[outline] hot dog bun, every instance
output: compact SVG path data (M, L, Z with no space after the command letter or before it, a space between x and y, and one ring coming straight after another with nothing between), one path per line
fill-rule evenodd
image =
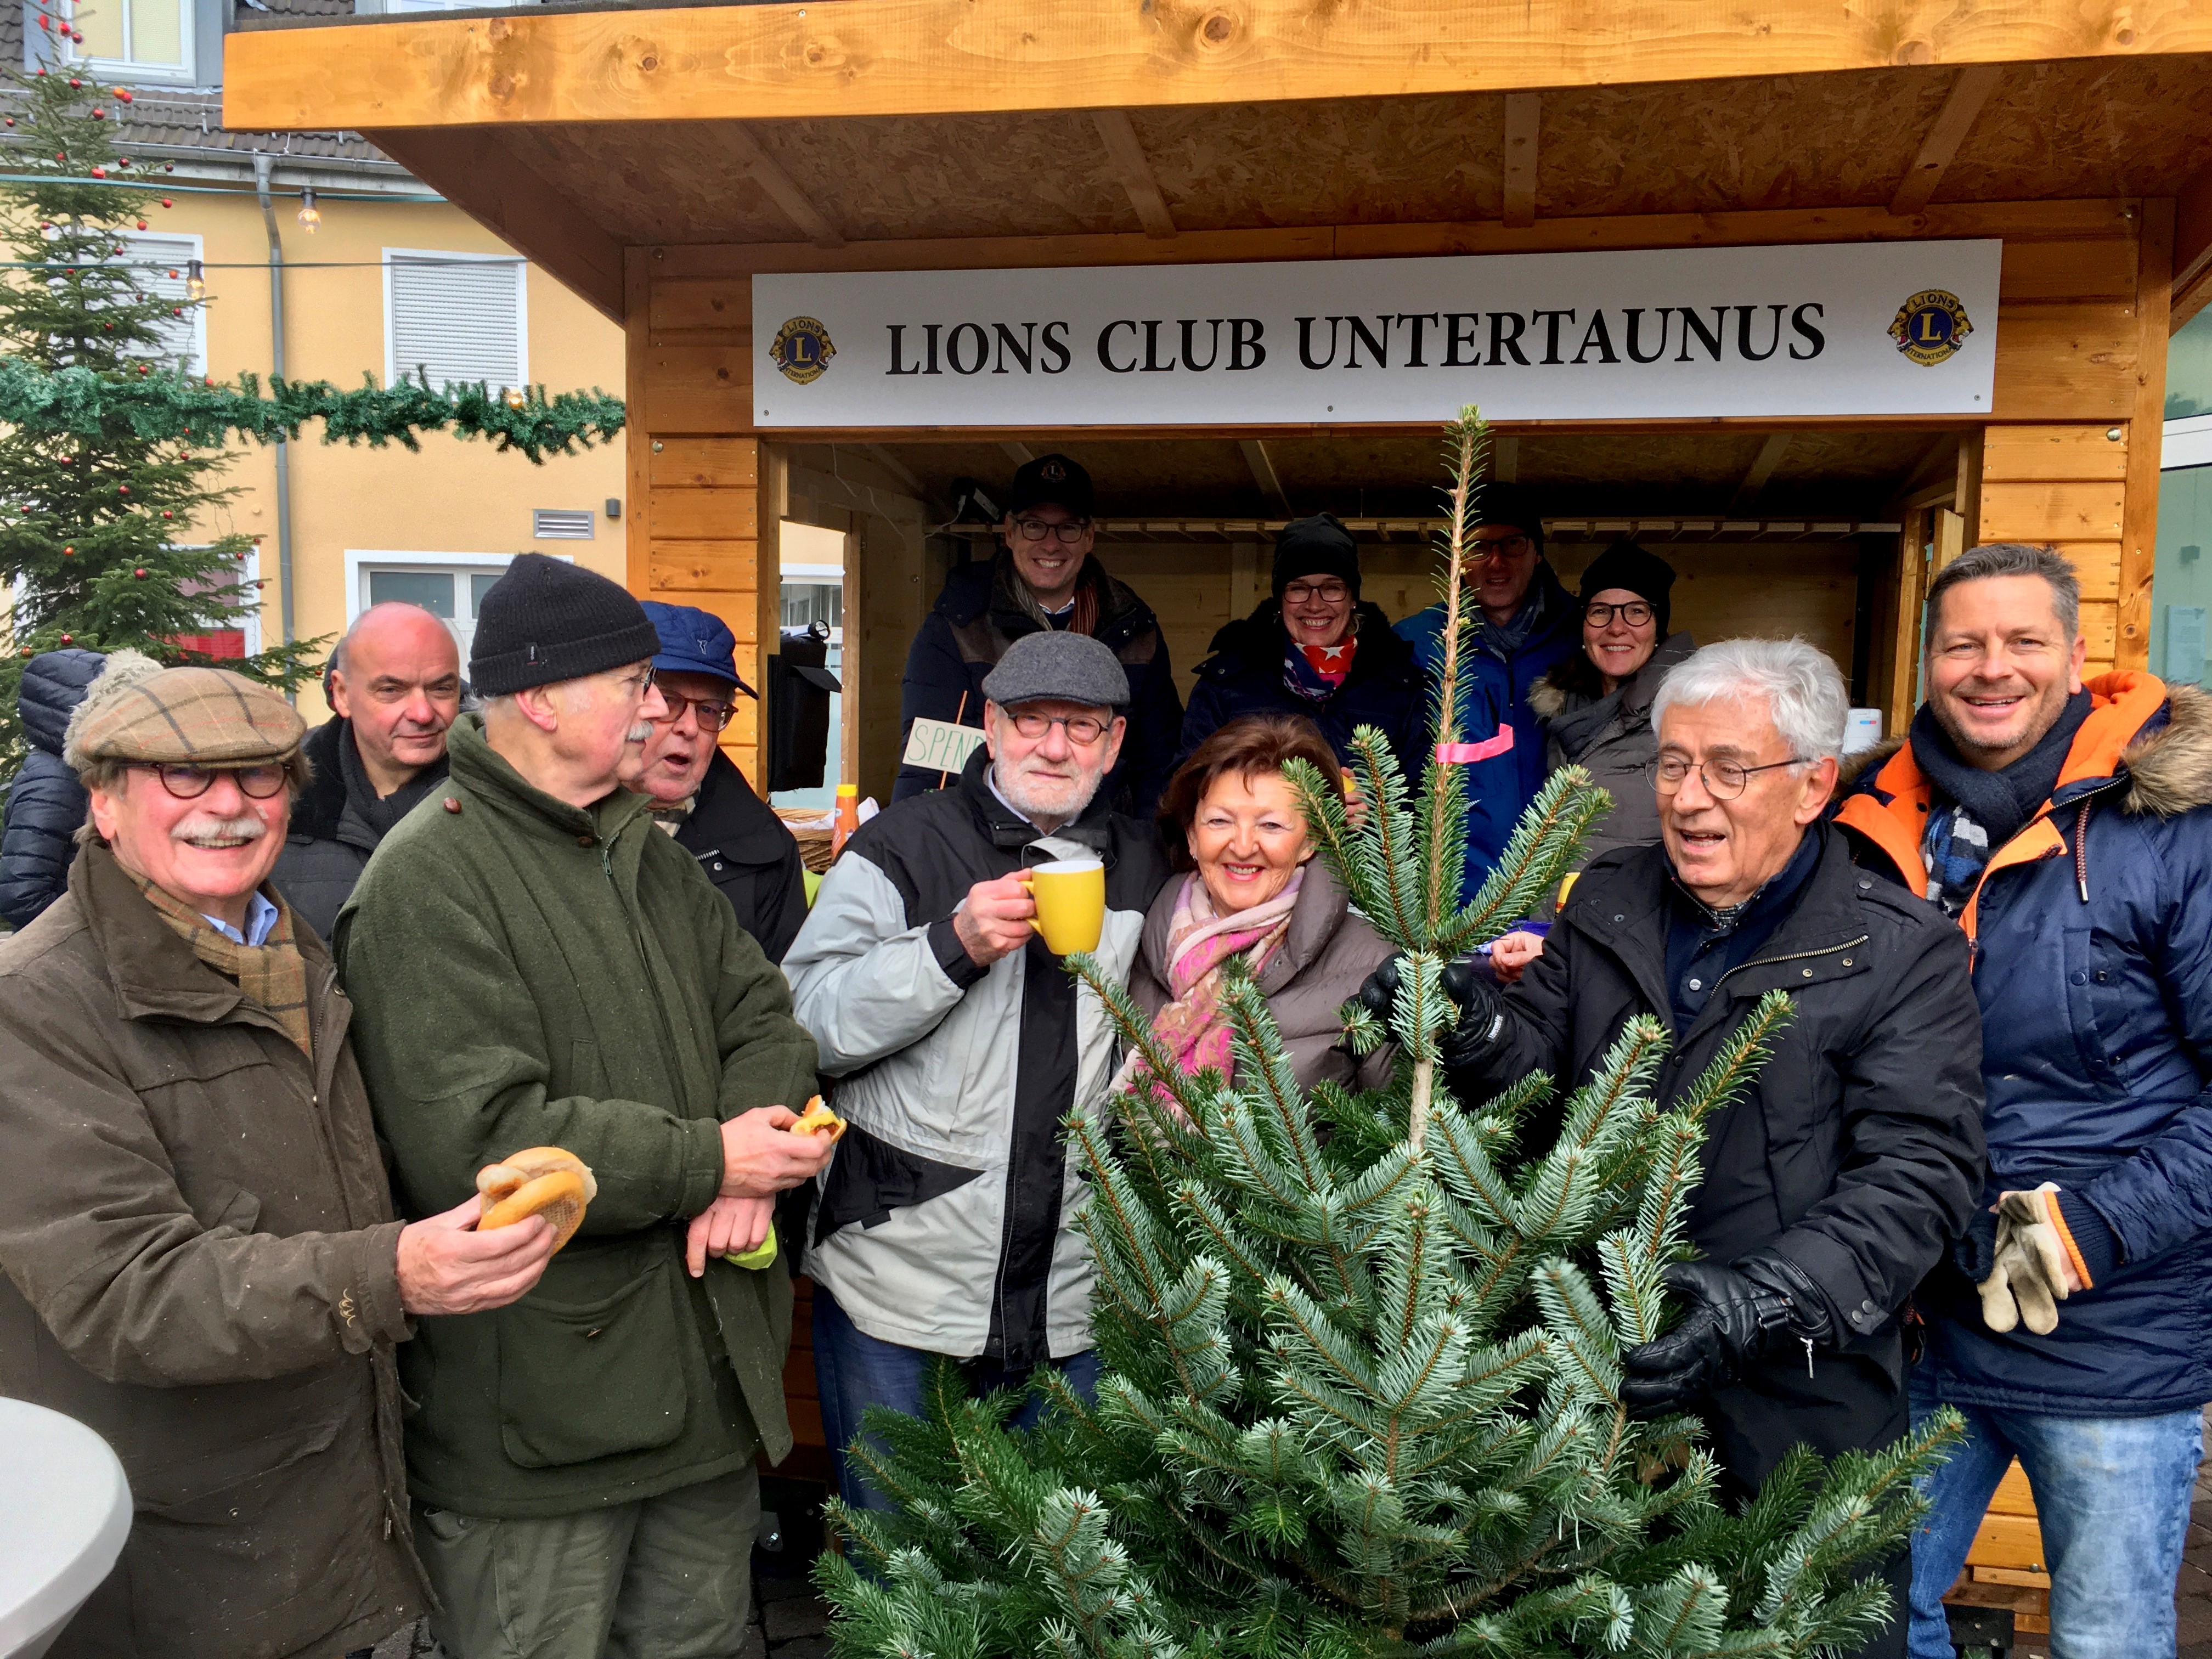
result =
M833 1144L841 1137L846 1127L845 1121L837 1116L817 1095L811 1099L805 1110L790 1127L789 1133L811 1135L826 1134Z
M479 1231L514 1224L532 1214L542 1214L555 1229L556 1253L575 1232L598 1189L591 1170L573 1155L557 1146L526 1149L479 1171L476 1182L485 1205L477 1225Z

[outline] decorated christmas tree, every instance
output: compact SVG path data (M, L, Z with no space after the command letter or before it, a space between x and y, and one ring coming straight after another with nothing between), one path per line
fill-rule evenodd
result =
M21 745L15 710L24 661L64 644L105 651L130 646L168 663L212 661L204 635L238 629L261 601L244 568L255 538L215 530L235 490L219 483L240 441L296 440L304 422L319 422L325 441L416 444L422 430L487 438L534 461L613 437L624 423L621 401L604 394L407 383L341 391L325 382L272 381L266 393L250 374L228 385L190 374L173 349L192 311L205 302L182 271L149 267L123 237L170 205L159 167L132 157L119 139L134 96L73 65L0 76L0 157L18 180L0 185L0 239L11 267L0 282L0 585L15 591L6 652L0 652L0 781L11 773ZM313 674L325 642L317 639L220 659L222 666L289 690ZM35 16L51 35L70 27L44 7ZM160 292L161 276L186 282L183 295Z
M1790 1010L1779 993L1761 1002L1726 1052L1671 1110L1648 1092L1668 1038L1656 1021L1632 1021L1594 1079L1561 1102L1540 1074L1489 1100L1457 1101L1437 1065L1437 1039L1456 1016L1441 981L1447 963L1520 918L1567 866L1607 798L1573 770L1550 781L1480 895L1459 904L1466 801L1458 767L1433 762L1411 792L1379 731L1357 736L1364 815L1357 823L1311 772L1297 781L1325 855L1363 915L1404 953L1388 1025L1348 1010L1355 1045L1395 1044L1395 1080L1376 1093L1298 1090L1263 1000L1247 978L1230 989L1235 1080L1178 1070L1124 994L1080 957L1077 969L1158 1079L1066 1124L1090 1188L1080 1221L1097 1265L1094 1334L1107 1370L1094 1404L1041 1371L1052 1407L1034 1431L1009 1431L1015 1396L971 1399L950 1362L938 1367L921 1419L872 1410L853 1455L895 1511L832 1510L845 1550L819 1563L840 1659L1364 1659L1364 1656L1810 1655L1849 1651L1893 1608L1866 1573L1902 1543L1917 1509L1909 1482L1934 1450L1927 1438L1825 1466L1801 1451L1741 1510L1725 1505L1696 1419L1637 1420L1621 1402L1620 1353L1667 1326L1661 1269L1679 1256L1706 1119L1750 1076ZM1472 409L1448 432L1447 658L1437 695L1438 742L1455 741L1462 552L1487 443ZM1547 1145L1529 1137L1537 1122L1563 1125Z
M0 428L0 577L15 588L11 652L0 659L0 773L19 744L14 712L22 663L37 652L71 644L103 651L130 646L171 661L210 660L191 636L234 628L258 600L241 571L253 538L204 528L235 493L215 482L229 462L219 442L139 434L124 422L100 422L94 431L47 429L12 422ZM100 87L72 68L12 76L18 96L8 99L8 169L29 177L0 194L0 230L15 268L0 285L0 350L36 372L74 371L100 382L176 378L179 364L164 351L194 301L163 297L117 238L167 205L147 166L118 151L115 130L131 93ZM289 687L308 673L312 646L295 642L224 664L258 679Z

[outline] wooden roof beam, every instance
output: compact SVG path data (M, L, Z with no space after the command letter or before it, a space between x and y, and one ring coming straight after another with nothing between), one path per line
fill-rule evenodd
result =
M1526 228L1534 222L1540 96L1534 93L1512 93L1505 96L1504 121L1503 223L1509 228Z
M1173 239L1179 232L1127 112L1119 109L1092 111L1091 119L1108 155L1109 163L1147 236L1159 240Z
M1255 484L1270 508L1287 518L1292 516L1292 511L1264 440L1241 440L1239 446Z
M1993 66L1974 66L1961 70L1890 205L1891 213L1903 216L1916 215L1927 206L1984 105L2002 76L2002 69Z
M1785 431L1769 434L1743 477L1731 499L1727 510L1730 516L1740 516L1746 513L1776 470L1790 442L1792 434Z
M471 181L466 199L454 202L465 213L556 276L599 311L619 325L625 321L623 252L617 240L586 215L580 207L515 156L495 131L482 130L464 133L366 132L364 137L419 178L427 169L458 168Z
M1645 84L1913 67L2212 52L2212 6L2109 0L1905 0L1838 6L1833 0L1755 0L1747 11L1696 0L1656 0L1595 9L1576 0L1473 6L1462 0L1395 0L1391 5L1319 7L1303 0L1152 7L1117 0L841 0L836 4L781 3L398 18L349 27L247 27L227 36L223 125L241 130L378 130L543 122L755 120L1181 106Z
M2174 268L2169 328L2178 331L2212 300L2212 163L2208 163L2182 185L2176 200Z
M728 128L726 137L742 167L813 246L827 250L844 247L846 240L787 173L743 126Z

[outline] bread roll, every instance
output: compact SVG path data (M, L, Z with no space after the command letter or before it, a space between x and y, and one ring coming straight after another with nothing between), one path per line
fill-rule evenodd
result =
M572 1154L556 1147L535 1147L514 1153L500 1163L487 1166L477 1173L477 1187L485 1203L477 1231L512 1225L533 1214L542 1214L555 1229L556 1253L574 1236L598 1189L591 1170Z
M799 1134L815 1135L826 1134L832 1144L841 1137L846 1127L845 1121L837 1116L817 1095L810 1100L807 1109L788 1131Z

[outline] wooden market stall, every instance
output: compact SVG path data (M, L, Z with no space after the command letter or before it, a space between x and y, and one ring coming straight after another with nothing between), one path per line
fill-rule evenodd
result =
M950 524L963 479L997 487L1020 459L1065 447L1098 477L1103 556L1168 622L1180 669L1263 591L1271 526L1325 507L1356 521L1395 615L1426 601L1422 529L1437 417L1463 394L1499 412L1498 475L1540 486L1555 503L1554 561L1569 574L1611 535L1669 544L1702 631L1801 632L1826 645L1894 730L1917 701L1919 597L1932 568L1985 538L2055 544L2076 562L2094 669L2146 662L2166 339L2212 292L2212 4L2206 0L806 0L661 9L557 3L524 9L322 21L241 17L227 52L225 120L251 129L356 129L585 297L628 331L629 574L639 592L716 609L757 654L774 648L787 522L843 532L848 775L884 794L896 758L897 678L907 641L970 537ZM1421 256L1463 262L1435 269L1474 289L1527 268L1486 256L1558 254L1544 269L1601 306L1641 304L1628 290L1654 250L1727 279L1713 297L1766 302L1765 270L1805 284L1881 271L1872 335L1840 343L1800 404L1680 378L1594 405L1571 388L1551 316L1550 345L1495 403L1481 378L1358 405L1186 394L1180 381L1133 415L1115 355L1186 316L1190 285L1413 282ZM997 395L975 353L940 406L896 379L910 373L925 325L883 334L908 298L957 320L961 295L1047 306L1128 297L1130 332L1073 341L1083 384L1044 398L1023 360ZM1960 390L1946 402L1841 392L1845 348L1879 380L1906 338L1912 264L1988 247L1987 291L1931 283ZM2032 1589L2038 1546L2006 1534L1990 1596ZM757 777L762 734L750 706L725 740ZM811 421L799 408L838 387L835 416ZM1491 329L1486 370L1516 349Z

